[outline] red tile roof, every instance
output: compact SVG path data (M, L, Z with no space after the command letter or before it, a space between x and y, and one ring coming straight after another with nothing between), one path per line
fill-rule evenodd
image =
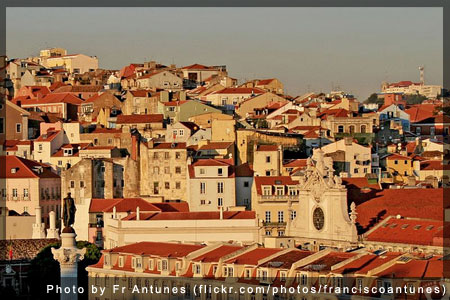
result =
M163 115L161 114L149 114L145 115L121 115L117 116L117 120L116 123L119 124L124 124L145 123L162 123L163 121Z
M395 216L392 216L377 227L366 236L366 240L371 241L419 245L439 246L443 246L443 234L444 222L440 220L412 219L411 218L399 219L395 218ZM447 224L447 229L450 228L450 224Z
M161 203L152 203L152 204L160 209L164 212L189 212L189 204L186 202L165 202Z
M200 70L214 69L214 68L207 66L199 64L195 63L197 64L194 64L180 68L183 69Z
M232 264L230 263L239 264L252 265L256 266L258 263L258 261L262 259L270 256L278 252L282 251L282 249L278 248L257 248L242 254L238 256L225 261L224 263Z
M210 158L206 159L200 159L196 161L196 162L192 164L194 167L199 166L233 166L234 164L234 160L232 159L215 159Z
M299 184L299 181L291 180L293 179L289 176L256 176L254 179L255 182L258 195L262 195L262 185L272 185L270 186L279 185L295 185Z
M235 171L236 177L253 177L254 172L252 167L249 163L245 163L235 167Z
M283 165L284 168L297 167L306 167L307 165L307 159L294 159L289 161L284 164Z
M120 129L106 128L97 127L97 128L93 129L95 130L90 133L121 133L122 131Z
M329 109L324 111L318 115L321 119L327 119L329 115L330 116L338 117L343 118L347 118L349 115L349 111L348 111L344 109Z
M0 169L0 178L51 178L60 179L60 176L52 172L50 166L34 161L15 156L0 156L0 165L2 166ZM40 168L43 171L40 173L35 169Z
M296 262L308 256L314 254L312 253L314 252L301 250L293 249L292 250L284 254L275 257L267 262L259 266L262 267L275 267L274 264L276 264L276 267L282 269L290 269L291 266Z
M150 213L140 213L140 220L220 220L220 211L212 211L208 212L202 211L204 212L172 212ZM223 211L223 219L255 219L256 215L254 211ZM137 215L133 213L123 219L124 220L135 220Z
M417 105L414 105L404 111L410 115L410 122L413 123L418 122L433 116L436 108L436 105L430 104L421 104Z
M84 101L70 93L52 93L46 95L39 99L36 98L24 100L21 101L21 106L28 105L50 104L61 103L66 103L74 105L79 105L83 103L83 102Z
M182 243L174 243L152 242L141 242L139 243L133 244L114 248L103 251L105 252L116 253L125 253L143 255L152 255L162 257L181 258L186 256L191 253L204 247L204 245L198 245Z
M338 252L332 252L316 260L315 260L308 264L308 265L297 268L297 270L304 270L325 271L330 271L332 266L333 266L348 259L357 255L356 253ZM320 267L317 270L316 267Z
M256 151L278 151L278 145L258 145Z
M217 248L192 259L192 261L205 263L218 262L222 257L230 254L239 250L243 248L243 246L231 245L222 245Z
M443 208L450 207L450 199L444 199L443 194L443 189L410 188L412 189L387 189L380 191L374 191L370 193L356 195L349 192L348 197L349 203L354 202L357 206L356 210L358 214L357 221L362 228L359 230L364 231L371 228L376 224L389 216L401 215L403 217L432 219L433 220L443 220Z
M266 85L270 83L276 79L273 78L271 79L267 79L259 80L257 81L257 85Z
M399 257L402 254L394 253L385 253L382 257L372 253L367 254L362 256L358 258L347 263L341 267L333 270L332 272L336 274L357 274L366 275L370 271L382 265Z
M141 212L160 212L161 209L141 198L127 198L105 199L95 199L95 198L91 200L89 212L113 212L113 208L115 207L117 212L126 212L131 211L135 212L138 206Z
M422 161L420 164L420 169L423 170L450 170L450 165L444 165L442 161L440 160L429 160L425 161Z
M61 131L61 130L54 131L49 129L47 132L48 133L41 134L36 140L35 138L35 142L49 142L56 138Z
M211 142L207 144L200 147L199 150L207 150L222 149L226 149L230 147L233 143L234 142Z

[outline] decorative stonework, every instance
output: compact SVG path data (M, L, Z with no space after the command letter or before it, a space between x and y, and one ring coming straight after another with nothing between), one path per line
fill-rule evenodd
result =
M54 257L54 259L58 261L61 265L70 265L75 264L79 261L83 260L86 249L70 248L62 248L62 247L58 249L52 248L52 253Z
M353 244L357 242L356 216L356 205L351 204L351 212L348 211L347 198L347 190L342 183L342 179L338 176L334 175L333 163L331 158L325 157L322 150L317 149L312 157L307 160L307 167L303 177L299 179L299 201L296 210L298 214L289 227L288 235L295 237L298 242L320 245L334 245L338 244L345 245Z

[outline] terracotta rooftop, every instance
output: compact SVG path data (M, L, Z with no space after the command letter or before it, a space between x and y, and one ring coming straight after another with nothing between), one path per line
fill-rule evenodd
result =
M172 212L150 213L140 213L140 220L198 220L220 220L220 211L203 211L201 212ZM256 215L254 211L223 211L223 220L232 219L255 219ZM136 213L132 213L122 220L136 220Z
M126 198L104 199L97 199L93 198L89 208L89 212L113 212L114 207L116 208L116 212L125 212L136 211L137 207L139 207L140 211L145 212L160 212L161 210L160 208L145 200L141 198Z
M207 263L214 262L218 262L222 257L230 254L239 250L243 248L243 246L231 245L222 245L215 249L201 255L192 259L192 261Z
M163 115L161 114L148 114L146 115L142 114L144 115L119 115L118 114L116 123L119 124L125 124L144 123L162 123L163 121Z
M151 242L142 242L138 243L115 248L104 250L104 252L115 253L124 253L144 255L152 255L162 257L181 258L186 256L190 253L200 249L204 247L204 245L200 245L175 243Z
M238 256L225 261L224 263L231 264L231 263L245 265L251 265L255 266L258 265L258 261L262 259L270 256L278 252L282 251L282 249L280 248L257 248L250 251L244 253Z
M51 178L60 179L60 176L52 172L50 166L41 163L16 156L0 156L0 164L3 168L0 168L0 178Z
M395 243L406 244L423 245L436 246L443 247L443 242L444 222L441 220L414 219L410 218L398 219L394 216L391 216L366 236L366 240L387 243ZM450 228L450 224L447 224L447 229Z
M278 151L278 145L258 145L256 151Z

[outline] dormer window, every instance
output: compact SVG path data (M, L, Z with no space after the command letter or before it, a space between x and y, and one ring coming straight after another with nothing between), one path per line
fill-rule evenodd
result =
M124 265L124 257L123 256L119 256L119 263L118 264L121 269Z
M105 255L104 266L109 266L111 263L111 256L109 255Z
M148 268L149 270L153 270L154 268L154 260L150 258L148 261Z
M223 169L222 168L218 168L218 176L223 176Z
M280 271L280 281L286 281L287 273L286 271Z
M194 274L199 274L197 275L201 274L201 265L199 264L195 264L194 267Z
M271 186L263 186L263 195L270 195L272 194L272 190Z
M276 186L275 191L276 191L276 195L284 195L284 186Z
M15 174L18 170L18 168L11 168L11 173Z
M251 269L245 269L245 275L244 275L246 279L250 279L251 277Z

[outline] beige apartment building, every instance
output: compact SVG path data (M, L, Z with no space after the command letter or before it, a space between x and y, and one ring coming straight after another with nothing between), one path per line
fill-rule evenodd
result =
M6 140L23 140L28 139L28 119L31 113L27 111L16 105L10 101L7 100L0 105L0 143L2 143ZM7 119L5 118L7 115Z
M45 57L41 57L41 62L46 68L63 67L68 71L73 74L83 74L87 72L91 72L98 69L98 58L94 56L89 56L82 54L74 54L72 55L66 55Z
M188 173L187 168L188 152L186 147L186 143L154 143L152 139L145 143L141 143L140 150L140 178L142 178L139 189L141 197L150 197L155 198L155 201L166 200L180 200L187 201L188 197L187 190L187 185Z
M365 177L367 173L371 173L371 149L372 148L360 145L351 138L345 138L338 141L321 147L321 149L325 154L325 156L331 157L333 160L334 169L340 173L344 173L344 177Z
M168 71L157 71L152 73L143 75L143 76L136 79L138 89L155 89L153 90L160 89L164 90L177 91L182 90L183 86L183 79Z
M235 170L232 159L199 159L198 161L188 166L189 172L188 192L189 194L188 202L191 211L208 211L227 210L236 206L235 181Z
M253 169L255 173L255 176L280 176L282 167L282 147L278 145L256 145L255 143L253 153Z
M1 191L2 199L6 205L7 209L11 211L13 210L20 214L25 213L34 214L37 207L42 207L42 215L44 223L48 223L49 211L55 211L59 216L61 201L61 181L60 176L52 172L51 168L47 166L34 161L14 156L0 156L0 164L5 169L5 173L1 176L0 180L5 180L5 184Z

